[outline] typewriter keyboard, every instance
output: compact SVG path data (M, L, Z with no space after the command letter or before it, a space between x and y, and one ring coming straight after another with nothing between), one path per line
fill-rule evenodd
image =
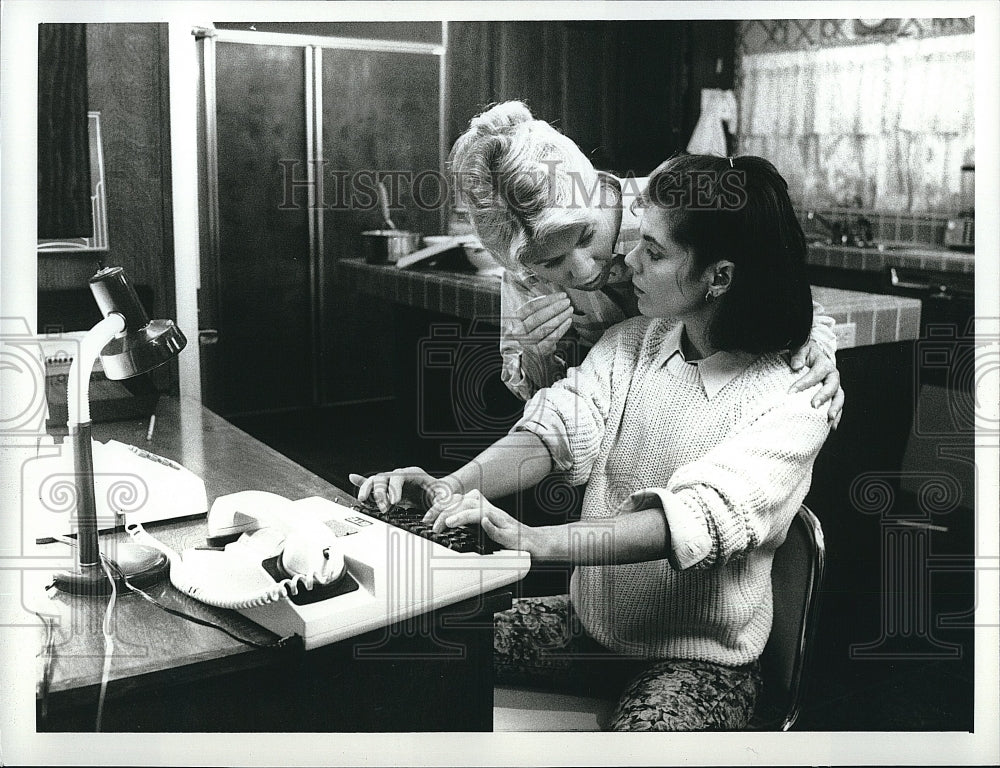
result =
M396 527L431 540L454 551L465 553L490 554L499 550L500 546L493 541L476 525L451 528L441 532L435 532L430 524L421 521L425 513L417 508L398 504L390 506L386 512L382 512L374 502L363 502L355 505L356 510Z

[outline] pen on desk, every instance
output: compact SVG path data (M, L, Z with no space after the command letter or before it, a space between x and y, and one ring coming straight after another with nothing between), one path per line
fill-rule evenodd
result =
M163 457L149 452L136 446L131 445L127 445L126 448L137 456L170 468L176 470L181 470L182 466L175 462Z
M146 441L149 443L152 439L154 431L156 419L156 415L154 413L150 418L149 424L146 435Z

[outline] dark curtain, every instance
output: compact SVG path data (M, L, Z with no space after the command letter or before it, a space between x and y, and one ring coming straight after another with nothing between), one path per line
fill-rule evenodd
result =
M38 239L89 237L93 235L88 118L86 24L39 24L38 93Z

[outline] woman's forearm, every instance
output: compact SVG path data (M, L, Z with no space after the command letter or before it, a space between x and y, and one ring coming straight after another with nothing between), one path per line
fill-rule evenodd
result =
M669 532L662 509L647 509L611 518L583 520L563 525L527 528L525 546L535 560L565 562L575 565L609 565L648 561L665 558L669 544Z
M463 467L442 479L455 493L465 493L477 488L485 498L499 498L534 486L552 471L552 461L549 452L538 436L525 431L508 434L482 452Z

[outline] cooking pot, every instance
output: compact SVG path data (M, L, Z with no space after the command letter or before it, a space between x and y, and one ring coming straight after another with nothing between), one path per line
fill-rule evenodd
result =
M366 230L361 233L364 259L367 263L373 264L396 263L400 257L412 253L419 248L421 240L420 233L394 229Z
M377 185L378 193L378 201L381 209L384 225L382 229L362 231L363 253L365 261L373 264L396 263L400 257L410 254L420 247L421 234L398 229L390 217L388 193L384 185L380 180Z

